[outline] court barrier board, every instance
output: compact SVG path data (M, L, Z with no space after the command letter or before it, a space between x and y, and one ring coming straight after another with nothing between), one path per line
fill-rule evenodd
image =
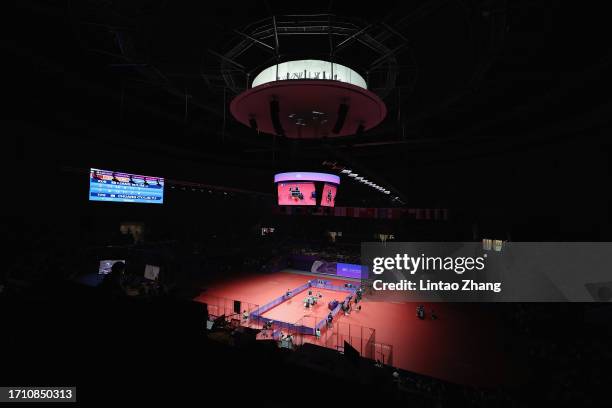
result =
M301 292L309 288L310 286L310 281L299 287L289 291L285 294L258 308L251 313L256 317L259 317L276 306L294 297Z

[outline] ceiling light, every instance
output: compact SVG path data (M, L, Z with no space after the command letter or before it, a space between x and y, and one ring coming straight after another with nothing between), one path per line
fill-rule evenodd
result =
M349 169L345 169L340 172L344 174L351 173L351 170Z
M351 173L347 175L350 177L356 177L359 175L356 173Z

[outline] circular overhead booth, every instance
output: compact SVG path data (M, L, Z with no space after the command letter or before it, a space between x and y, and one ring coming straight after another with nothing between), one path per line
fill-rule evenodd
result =
M387 113L385 104L376 94L368 90L365 79L355 71L343 65L323 60L296 60L276 64L261 71L252 82L253 87L243 92L233 99L230 106L231 113L239 122L265 133L299 139L311 139L355 135L373 128L383 121Z

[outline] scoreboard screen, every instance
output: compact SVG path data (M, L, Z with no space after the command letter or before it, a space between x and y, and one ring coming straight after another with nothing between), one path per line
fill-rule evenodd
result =
M337 186L333 185L334 184L325 183L323 187L323 192L320 205L326 207L334 207L335 205L335 200L337 192Z
M164 193L164 178L147 176L96 169L92 168L90 171L90 178L89 201L95 201L162 204Z
M283 182L278 184L278 205L297 205L312 206L316 205L316 191L314 182Z

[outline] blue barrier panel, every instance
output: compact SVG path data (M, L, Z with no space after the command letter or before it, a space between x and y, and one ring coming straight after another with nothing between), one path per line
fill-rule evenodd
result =
M303 285L290 291L290 295L288 297L286 294L281 296L251 312L251 316L255 317L260 316L264 313L270 310L274 307L295 296L310 287L311 280Z
M334 318L341 309L343 303L349 301L350 298L352 298L354 292L345 297L344 302L340 303L331 311L332 315ZM327 317L320 321L315 325L315 329L319 329L327 324Z
M344 286L334 285L324 280L319 279L317 280L312 280L311 282L311 286L314 287L324 289L328 289L330 290L343 292L354 293L358 290L354 287L348 287Z

